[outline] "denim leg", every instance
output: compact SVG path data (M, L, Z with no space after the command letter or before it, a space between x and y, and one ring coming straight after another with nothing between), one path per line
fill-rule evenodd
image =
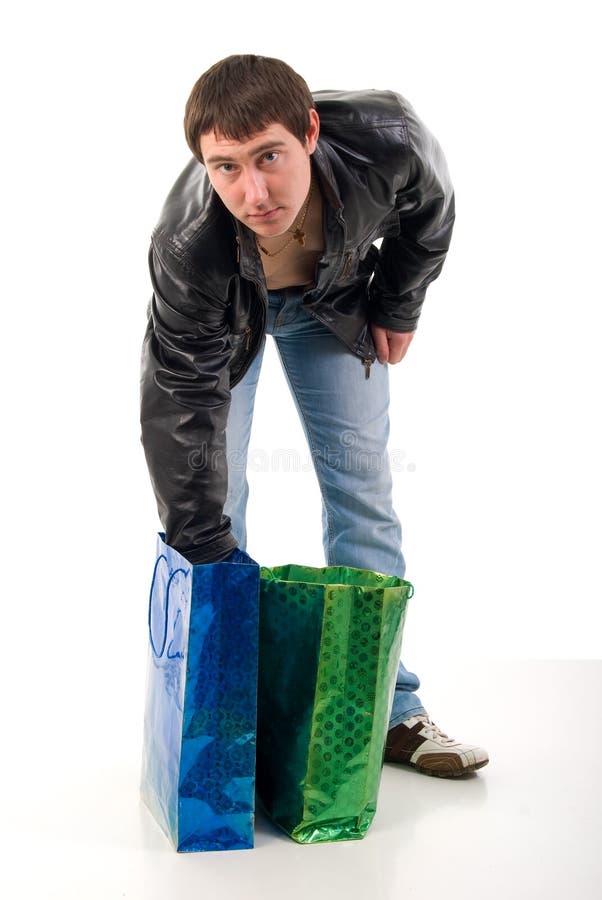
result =
M387 366L374 362L368 380L361 361L347 350L335 336L302 308L300 292L284 291L285 303L273 324L273 333L280 359L306 435L319 483L322 498L323 540L327 564L354 566L404 577L405 565L401 548L401 526L392 506L392 481L387 452L389 391ZM424 709L415 693L420 681L400 663L391 718L391 726Z
M228 470L228 488L226 501L224 507L224 513L230 517L232 532L238 543L240 549L245 550L247 542L246 519L246 510L249 492L249 488L246 475L248 451L256 392L265 346L265 338L259 351L244 377L231 391L231 398L226 431L226 439Z
M415 691L419 688L420 684L418 677L413 673L407 671L400 660L398 671L395 690L389 724L389 729L393 728L405 719L426 712L419 699Z

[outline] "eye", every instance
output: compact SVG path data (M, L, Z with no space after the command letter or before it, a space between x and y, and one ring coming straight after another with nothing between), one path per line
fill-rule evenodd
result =
M269 151L263 155L263 160L268 163L275 162L279 155L277 151Z
M233 164L229 163L224 163L219 166L218 170L221 172L225 174L230 174L234 171L234 167Z

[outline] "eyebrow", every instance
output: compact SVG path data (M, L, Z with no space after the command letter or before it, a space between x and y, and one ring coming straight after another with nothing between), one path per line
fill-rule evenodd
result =
M277 149L285 146L284 141L271 141L260 145L254 149L250 155L253 156L260 155L270 150ZM205 159L205 164L212 164L230 162L236 162L235 158L220 154L209 157Z

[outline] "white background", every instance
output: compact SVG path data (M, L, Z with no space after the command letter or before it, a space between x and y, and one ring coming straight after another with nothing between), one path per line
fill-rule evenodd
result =
M599 300L600 172L598 44L591 3L384 2L359 6L321 3L223 4L193 2L85 4L58 2L22 4L3 28L2 250L3 540L5 559L4 712L29 739L17 741L16 753L55 752L75 710L88 722L93 708L97 740L136 739L141 726L146 645L146 607L158 520L138 433L138 364L150 286L145 261L150 234L170 185L190 157L182 131L183 106L194 81L212 62L234 51L282 56L305 76L311 88L391 88L405 94L444 147L457 193L457 226L443 274L429 291L419 331L406 361L390 370L393 391L391 447L404 462L395 476L396 506L404 524L408 577L417 587L404 635L406 664L421 673L439 671L439 660L493 658L600 657ZM319 496L311 473L251 472L250 550L261 563L306 562L321 565ZM263 374L252 445L265 453L294 448L305 458L305 445L274 354L268 354Z

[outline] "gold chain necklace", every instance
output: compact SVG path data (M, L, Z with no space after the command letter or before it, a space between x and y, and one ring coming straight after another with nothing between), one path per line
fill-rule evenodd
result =
M277 251L271 252L259 242L259 238L256 236L257 247L267 256L271 258L276 257L291 245L293 241L297 241L301 247L305 247L305 239L306 235L303 228L310 204L313 190L313 180L312 180L304 207L302 213L302 217L298 225L296 226L291 238L281 247Z

